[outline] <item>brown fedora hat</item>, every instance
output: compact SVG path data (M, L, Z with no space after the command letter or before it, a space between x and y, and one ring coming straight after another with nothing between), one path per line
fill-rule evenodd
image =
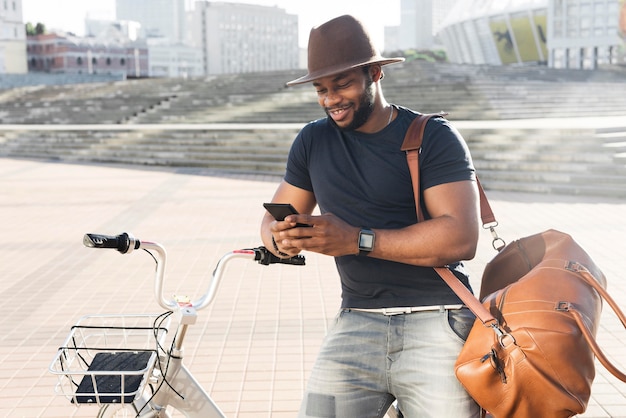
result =
M371 64L378 64L383 65L405 61L404 58L386 58L381 56L374 45L367 30L361 22L351 15L343 15L311 29L308 46L308 74L304 76L286 83L288 86L305 83L324 77Z

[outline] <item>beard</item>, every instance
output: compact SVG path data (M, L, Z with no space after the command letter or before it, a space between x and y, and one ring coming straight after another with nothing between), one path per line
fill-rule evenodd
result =
M374 96L373 81L370 79L362 95L359 97L358 106L354 107L355 111L352 121L347 126L343 127L338 126L336 122L330 117L328 109L325 109L328 119L334 126L343 131L352 131L356 130L365 124L373 112L375 99Z

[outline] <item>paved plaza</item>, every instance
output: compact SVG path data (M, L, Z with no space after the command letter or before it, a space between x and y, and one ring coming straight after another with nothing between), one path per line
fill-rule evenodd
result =
M96 416L96 409L86 406L77 408L54 391L56 380L46 369L73 324L84 314L160 312L152 293L153 262L141 251L123 256L113 251L96 251L82 246L82 235L87 232L111 234L130 232L140 239L158 241L168 249L167 292L194 296L202 292L217 259L230 250L258 245L262 203L270 199L279 178L247 176L224 176L202 169L160 169L8 159L0 159L0 282L2 323L0 333L0 417L37 417L58 418ZM332 258L307 253L307 267L263 266L243 260L231 263L215 303L200 313L198 322L189 332L185 354L188 367L230 418L295 417L310 368L339 304L339 285ZM626 307L626 279L623 270L626 258L626 200L494 192L487 192L500 225L498 234L507 241L551 228L570 233L588 252L608 278L609 291L622 307ZM589 407L583 418L626 418L626 383L620 382L598 364ZM606 305L597 338L610 360L626 371L626 331ZM484 264L494 255L489 231L483 231L477 257L468 264L477 288Z

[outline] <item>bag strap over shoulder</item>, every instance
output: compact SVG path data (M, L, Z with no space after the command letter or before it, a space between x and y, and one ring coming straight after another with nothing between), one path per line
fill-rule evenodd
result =
M429 120L434 117L443 117L449 114L445 112L438 113L421 114L416 117L411 124L408 129L401 147L401 150L406 152L408 165L412 178L418 180L413 182L413 188L416 199L419 199L419 155L421 151L421 146L423 141L423 137L426 125ZM481 218L485 228L492 224L497 224L495 216L480 182L477 177L477 183L479 192L480 200ZM421 208L418 204L418 209L421 210Z
M442 117L448 114L441 111L441 113L423 114L417 116L409 127L402 145L401 150L406 152L407 160L411 174L418 221L423 221L424 217L420 203L419 158L424 131L428 120L434 117ZM437 267L435 270L462 301L481 321L483 324L493 326L495 330L499 325L496 319L449 269L444 267ZM481 185L478 182L481 204L481 217L483 221L483 225L497 223L494 216Z

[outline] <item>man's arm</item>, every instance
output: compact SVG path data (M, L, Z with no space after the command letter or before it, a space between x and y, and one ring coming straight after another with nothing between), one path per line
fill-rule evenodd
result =
M479 200L476 182L467 180L439 185L429 188L423 192L424 202L431 219L404 228L390 230L374 229L376 237L373 250L367 256L393 261L422 266L435 267L462 260L473 259L476 250L479 230ZM291 250L286 252L290 254L297 249L312 251L334 256L358 254L358 235L361 228L369 225L352 226L331 214L316 217L309 214L287 216L291 222L299 222L313 225L313 229L308 231L302 228L288 229L279 224L274 233L281 246ZM302 200L300 210L304 211L310 207ZM266 216L265 224L269 224Z
M436 186L426 189L423 193L425 206L431 218L423 222L398 230L384 230L376 231L377 245L369 256L416 265L436 267L461 260L473 259L476 251L479 231L479 201L477 185L475 181L460 181Z

